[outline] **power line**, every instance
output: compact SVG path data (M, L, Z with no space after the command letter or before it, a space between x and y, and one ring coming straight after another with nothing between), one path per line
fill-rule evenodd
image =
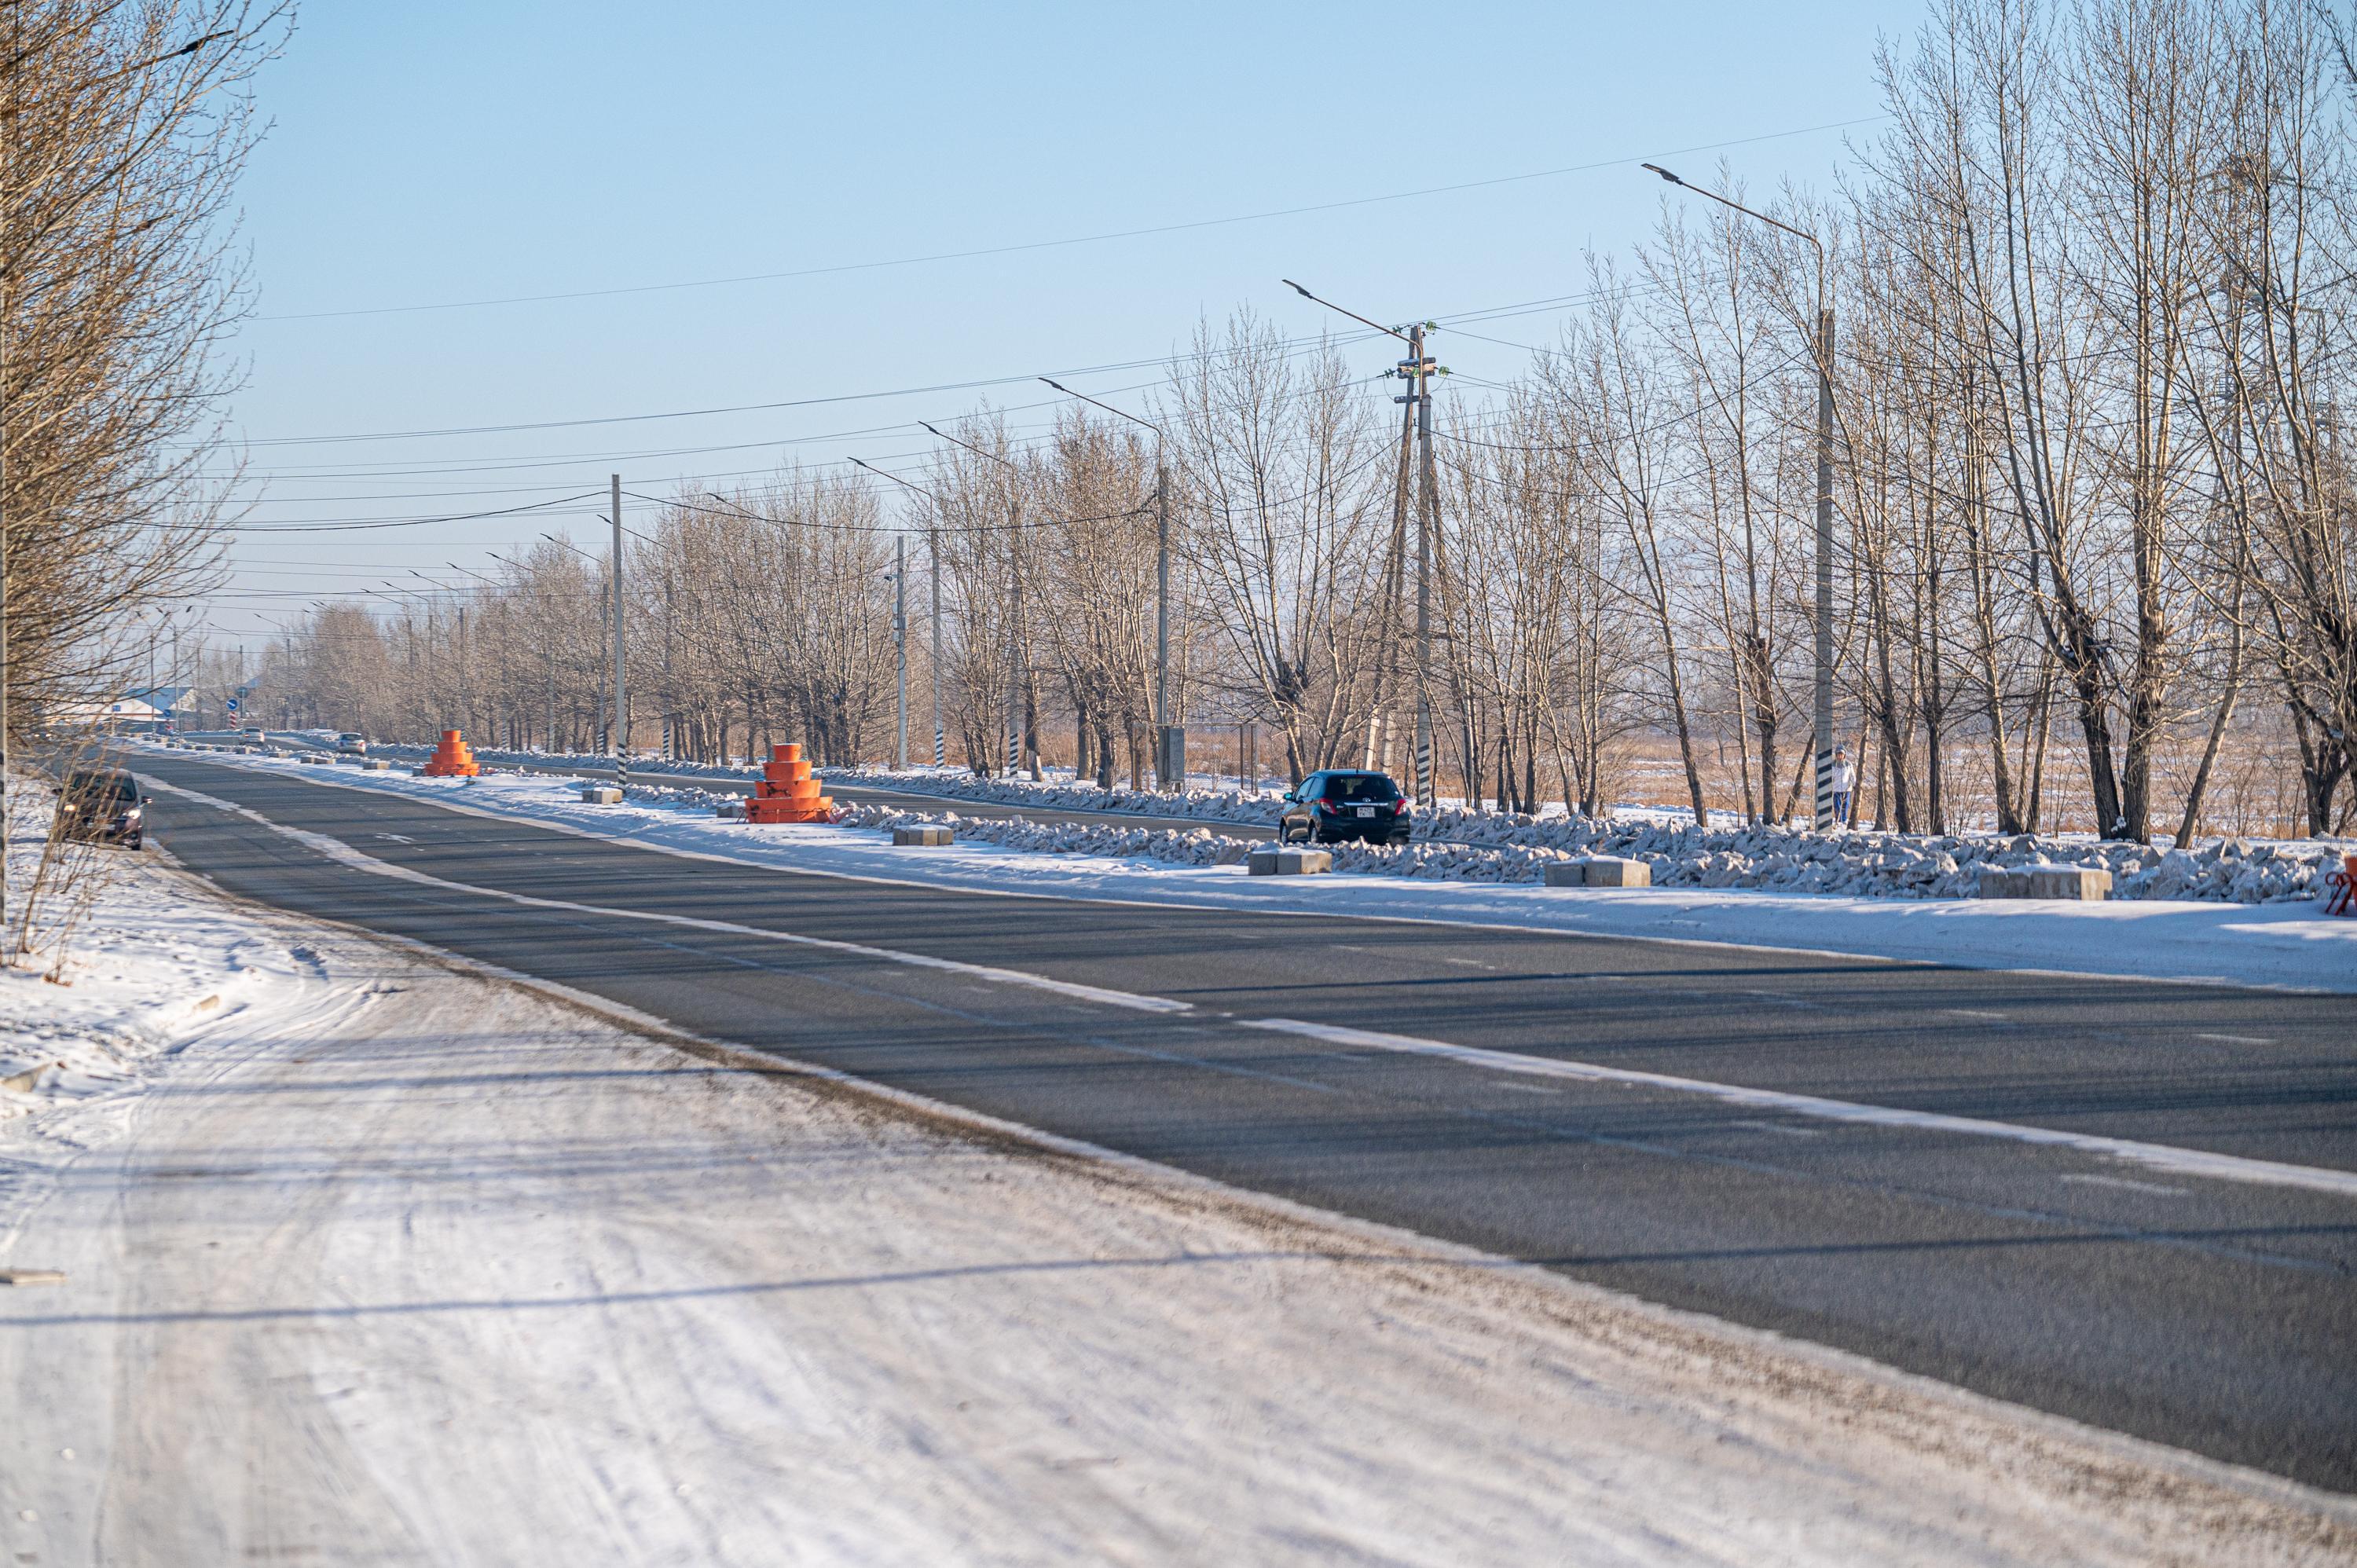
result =
M1877 123L1890 116L1879 114L1681 148L1386 194L1103 232L879 260L703 279L468 300L290 313L253 317L264 322L316 320L470 309L730 286L982 258L1176 233L1418 199L1623 166L1649 158L1667 158Z

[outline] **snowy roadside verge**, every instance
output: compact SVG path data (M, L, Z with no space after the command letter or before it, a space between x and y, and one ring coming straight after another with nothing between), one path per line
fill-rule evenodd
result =
M1620 808L1607 820L1475 811L1447 804L1416 819L1414 843L1402 851L1348 843L1338 849L1337 869L1452 879L1535 880L1544 861L1601 854L1643 860L1658 886L1836 894L1859 897L1933 899L1974 897L1985 869L2049 865L2100 868L2114 876L2114 898L2257 904L2303 901L2322 896L2324 876L2357 848L2352 841L2214 838L2181 848L2102 841L2082 834L1914 834L1858 831L1830 837L1781 827L1730 825L1696 829L1688 812L1646 808ZM981 778L959 769L823 769L828 784L935 797L948 807L965 802L1269 827L1282 813L1277 799L1209 789L1166 794L1060 779ZM685 762L634 763L639 786L660 791L661 780L749 779L756 768ZM611 760L599 756L478 750L482 761L598 767ZM1182 851L1169 857L1198 864L1215 863Z
M0 1255L4 1257L12 1223L38 1198L58 1168L92 1144L118 1133L156 1072L177 1052L214 1033L249 1030L320 1004L315 953L286 932L195 891L193 880L168 868L156 854L106 849L90 856L97 886L80 890L91 905L66 937L63 961L46 945L27 961L0 970ZM28 832L10 843L11 886L20 892L30 885L42 843Z
M19 1240L67 1272L64 1288L0 1295L0 1548L43 1563L305 1561L872 1563L1041 1563L1613 1562L2247 1564L2341 1561L2357 1544L2357 1505L1510 1263L720 1051L703 1058L549 1001L321 928L307 943L319 991L366 1002L303 1017L258 1010L251 1030L213 1029L152 1064L158 1086L32 1215ZM246 918L190 886L192 914Z
M1310 878L1247 878L1241 865L1221 863L1232 843L1201 830L1090 829L961 820L954 823L964 843L944 849L894 849L886 834L849 825L753 827L713 819L695 795L657 788L619 806L586 806L563 779L496 773L473 780L433 779L225 755L207 759L326 785L404 795L675 853L806 871L1001 894L1028 894L1298 914L1337 914L1645 939L1721 943L1977 967L2357 993L2357 921L2327 917L2313 900L2264 905L2152 899L2096 905L2038 901L1902 900L1711 889L1609 890L1374 875ZM1096 854L1047 854L990 842L1060 835L1063 843L1092 843Z

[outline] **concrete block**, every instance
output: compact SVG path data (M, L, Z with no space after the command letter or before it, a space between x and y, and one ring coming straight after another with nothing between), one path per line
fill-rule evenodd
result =
M1977 897L1984 899L2006 899L2028 897L2028 868L1985 866L1979 872Z
M580 799L584 803L609 805L621 803L624 795L619 788L605 785L585 785L580 788Z
M1268 847L1255 849L1249 854L1247 865L1248 875L1315 875L1331 873L1333 857L1328 851L1297 847Z
M747 814L747 807L743 800L722 802L714 808L715 817L725 820L744 821Z
M2044 865L2027 868L2029 888L2027 897L2076 901L2107 901L2114 879L2109 870L2072 865Z
M1586 865L1582 860L1549 862L1543 868L1544 884L1548 886L1584 886L1586 883Z
M359 763L363 769L372 771L389 771L393 765L389 760L382 758L369 758Z
M1646 862L1631 858L1612 856L1590 856L1575 863L1581 868L1583 884L1588 886L1631 888L1650 887L1651 884L1651 867Z
M318 754L306 753L298 759L301 765L329 765L333 759Z
M917 825L913 826L896 826L893 830L893 843L897 846L940 846L953 843L953 830L945 825Z

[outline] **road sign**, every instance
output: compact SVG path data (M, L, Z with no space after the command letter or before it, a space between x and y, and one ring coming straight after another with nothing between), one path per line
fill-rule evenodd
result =
M225 700L225 707L228 714L231 715L237 715L242 710L242 703L239 698L231 697Z

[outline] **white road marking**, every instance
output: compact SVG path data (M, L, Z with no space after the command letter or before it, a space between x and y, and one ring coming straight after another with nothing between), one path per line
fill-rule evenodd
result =
M1441 956L1437 961L1443 963L1464 967L1472 967L1486 970L1496 970L1499 966L1478 961Z
M1192 1004L1175 1000L1056 980L1042 975L937 958L933 956L691 917L538 897L445 879L380 861L336 839L284 825L235 803L154 779L154 788L235 814L300 843L348 867L407 882L478 895L527 907L599 915L776 941L963 975L1054 993L1084 1001L1145 1013L1169 1014L1192 1011Z
M2196 1035L2195 1038L2220 1043L2258 1046L2276 1043L2272 1038L2223 1033L2201 1033Z
M1239 1026L1353 1047L1433 1058L1520 1076L1621 1083L1712 1098L1728 1103L1836 1122L1966 1134L2120 1158L2173 1174L2357 1197L2357 1172L2302 1166L2091 1134L1846 1101L1555 1058L1531 1057L1437 1041L1279 1018L1235 1021ZM1191 1012L1191 1004L1165 998L1054 980L1045 976L913 953L695 918L542 898L456 882L382 862L334 838L277 823L247 807L154 779L152 787L246 819L358 871L531 907L613 917L782 942L1030 987L1124 1009L1157 1014Z
M2060 1148L2128 1161L2169 1174L2320 1192L2357 1198L2357 1172L2297 1165L2079 1133L1932 1112L1878 1106L1550 1058L1539 1058L1415 1037L1280 1018L1239 1021L1242 1026L1441 1059L1511 1074L1622 1084L1704 1097L1756 1110L1770 1111L1841 1122L1960 1134Z
M2177 1197L2185 1195L2185 1189L2098 1174L2068 1174L2061 1178L2067 1182L2106 1187L2153 1195Z
M1730 1124L1790 1137L1816 1138L1825 1135L1822 1129L1800 1127L1783 1123L1753 1120L1738 1120Z
M1947 1008L1941 1011L1946 1015L1985 1020L2002 1021L2007 1020L2007 1015L2000 1012L1958 1008Z

